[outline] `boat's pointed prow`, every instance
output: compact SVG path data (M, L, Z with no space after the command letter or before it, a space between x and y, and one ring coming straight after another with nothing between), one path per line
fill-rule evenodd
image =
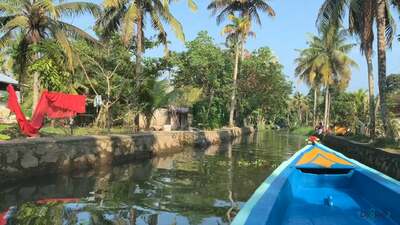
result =
M398 204L400 200L400 183L380 173L321 144L314 142L298 152L278 167L257 190L235 218L233 225L251 224L282 225L324 225L329 224L352 225L367 225L382 224L389 225L400 224L400 208ZM374 211L373 217L369 212Z

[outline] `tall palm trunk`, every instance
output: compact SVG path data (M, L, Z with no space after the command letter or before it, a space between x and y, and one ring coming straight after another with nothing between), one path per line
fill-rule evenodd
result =
M329 127L329 111L330 103L330 99L329 94L330 96L329 89L329 85L326 85L325 90L325 102L324 119L324 125L326 129Z
M299 125L302 125L302 118L301 109L301 105L300 104L302 103L299 103L298 109L298 113Z
M368 70L368 74L369 100L369 132L370 138L374 138L375 136L375 107L374 88L374 80L373 73L372 54L372 45L366 52L365 56L366 58Z
M235 47L235 61L233 77L233 89L231 95L230 113L229 116L229 126L232 127L234 126L234 115L236 99L237 80L238 70L239 59L239 55L240 47L238 42Z
M136 77L140 79L140 77L142 73L142 59L144 50L143 47L143 36L144 38L143 31L143 13L142 8L140 3L139 1L139 6L137 18L137 23L136 42L136 68L135 73L136 71Z
M32 117L34 113L34 112L39 100L40 85L39 82L39 74L36 72L34 72L33 75L33 92L32 99L33 97L32 108Z
M314 87L314 96L313 111L313 126L316 126L317 124L317 114L316 116L317 110L317 99L318 97L317 88Z
M391 136L389 120L387 107L386 102L386 87L387 89L386 80L386 39L385 35L386 27L386 17L385 19L386 11L386 0L376 0L377 25L378 41L378 83L380 103L381 110L381 114L383 125L384 131L386 136Z
M33 117L34 112L39 100L40 89L40 85L39 74L38 72L34 72L33 75L33 85L32 92L33 90L32 97L32 109L31 116ZM36 60L40 58L40 53L36 53L34 57L35 59L33 60ZM35 45L40 42L38 41L33 41L33 45L34 43Z

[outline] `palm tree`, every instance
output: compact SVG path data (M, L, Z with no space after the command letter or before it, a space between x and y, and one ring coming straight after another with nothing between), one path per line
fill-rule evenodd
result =
M366 113L368 108L367 105L368 100L366 91L362 89L360 89L351 94L354 96L354 101L353 101L355 108L356 116L358 120L364 123L366 118L367 113Z
M296 108L298 114L298 118L300 125L303 121L303 112L307 112L308 110L307 98L299 92L296 92L293 97L292 101L292 105ZM307 121L308 114L307 116L306 114L305 119Z
M233 89L231 95L230 111L229 118L229 126L232 127L234 126L234 115L236 99L237 79L239 68L239 56L241 51L243 57L244 44L248 36L252 36L256 35L251 31L251 25L250 21L248 17L238 18L232 14L228 17L232 22L231 24L227 24L223 29L222 33L227 35L226 39L227 41L227 45L235 49L235 59L233 77Z
M231 98L229 122L229 126L234 126L234 115L236 96L237 76L239 69L239 51L241 51L241 58L243 61L244 53L244 47L246 40L249 35L254 35L254 33L250 31L252 20L256 21L257 24L261 25L261 19L258 11L260 10L268 15L272 17L275 16L275 12L270 5L266 3L266 0L214 0L206 7L212 11L213 16L217 14L216 20L218 25L227 17L232 21L232 24L225 25L223 33L228 34L227 40L234 43L235 51L235 64L233 78L233 88ZM234 17L235 13L239 13L239 17Z
M28 50L30 46L35 45L48 38L55 39L62 48L69 60L69 63L72 65L73 52L69 42L69 38L81 38L95 42L96 40L84 31L73 25L62 21L63 16L79 15L85 13L90 13L94 15L98 15L99 9L96 4L85 2L63 2L56 5L53 1L39 0L5 0L0 3L0 33L2 34L0 38L0 48L11 46L13 40L17 39L18 43L19 58L26 62L32 57L37 59L39 55L33 56L29 55ZM40 87L38 73L33 73L33 109L36 105L38 100Z
M303 62L307 62L310 71L320 76L321 82L325 89L325 99L324 122L325 127L329 126L330 103L331 101L330 90L333 86L338 88L343 89L347 86L351 76L351 68L358 65L347 55L353 46L354 45L346 43L347 34L345 31L333 26L329 26L324 29L321 37L316 36L312 36L309 42L308 41L309 48L305 50L302 50L308 52L304 54Z
M393 38L394 21L389 10L389 2L386 0L325 0L320 10L317 21L319 26L325 26L330 23L341 25L346 9L349 11L349 31L360 39L360 48L366 59L368 70L369 104L369 123L370 137L374 139L375 133L375 109L374 86L373 67L372 58L374 35L373 27L375 20L378 26L382 25L378 30L378 49L383 49L383 51L378 50L379 68L379 94L381 102L385 97L385 90L386 64L384 57L385 53L385 46L390 45ZM388 124L387 116L383 116L387 114L386 106L382 106L381 110L384 124ZM381 17L379 20L382 23L378 23L378 13ZM395 5L399 2L393 1L391 2ZM380 4L380 7L376 4Z
M308 86L312 88L314 92L313 102L313 125L316 126L317 122L317 111L318 97L318 93L320 89L321 83L321 75L318 70L319 68L316 67L313 60L310 61L310 57L311 57L313 53L311 49L305 49L301 51L300 52L299 57L294 60L297 65L295 69L295 75Z
M216 20L218 25L225 20L225 18L234 13L239 12L239 17L248 17L250 21L256 21L257 24L261 25L261 19L258 11L260 10L273 18L275 16L275 12L271 6L264 0L214 0L208 5L207 9L211 10L213 15L217 14Z
M154 30L158 32L158 38L164 45L167 52L167 33L164 27L163 21L164 22L170 25L177 38L183 42L185 41L185 38L182 26L178 20L171 14L169 6L173 0L104 0L103 4L105 9L104 15L98 19L97 24L101 31L103 37L106 37L110 35L114 32L120 30L122 34L122 40L126 46L130 45L133 37L135 36L136 52L136 66L135 73L138 78L142 73L142 61L144 50L144 31L145 19L149 18ZM195 4L192 0L188 0L189 7L193 10L197 8Z
M378 82L379 94L381 113L384 131L386 136L393 136L392 130L390 126L390 121L388 111L387 102L386 100L387 96L386 67L386 47L389 42L388 42L386 38L386 33L392 28L388 25L387 27L388 21L387 15L390 15L389 6L387 0L376 0L376 14L377 34L378 40L377 44L378 54Z

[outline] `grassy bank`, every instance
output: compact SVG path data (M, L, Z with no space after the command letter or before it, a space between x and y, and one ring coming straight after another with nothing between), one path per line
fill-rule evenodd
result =
M289 131L293 134L307 136L313 135L314 133L314 129L311 127L299 127L297 128L292 129Z
M77 136L88 135L102 135L111 133L116 134L129 134L133 133L133 129L126 128L114 127L109 130L107 129L103 129L92 127L75 127L73 130L73 135ZM0 124L0 141L1 141L19 138L27 138L22 133L21 135L18 125L14 124L8 125ZM71 136L71 130L68 128L60 127L44 126L40 131L40 136L45 137L54 137Z

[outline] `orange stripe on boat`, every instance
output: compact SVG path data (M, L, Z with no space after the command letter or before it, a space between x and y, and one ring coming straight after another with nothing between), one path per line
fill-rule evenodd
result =
M330 168L335 164L349 165L350 166L353 164L348 161L343 159L332 153L329 153L320 149L316 147L311 150L303 155L299 161L297 162L296 166L307 164L315 164L326 168Z

